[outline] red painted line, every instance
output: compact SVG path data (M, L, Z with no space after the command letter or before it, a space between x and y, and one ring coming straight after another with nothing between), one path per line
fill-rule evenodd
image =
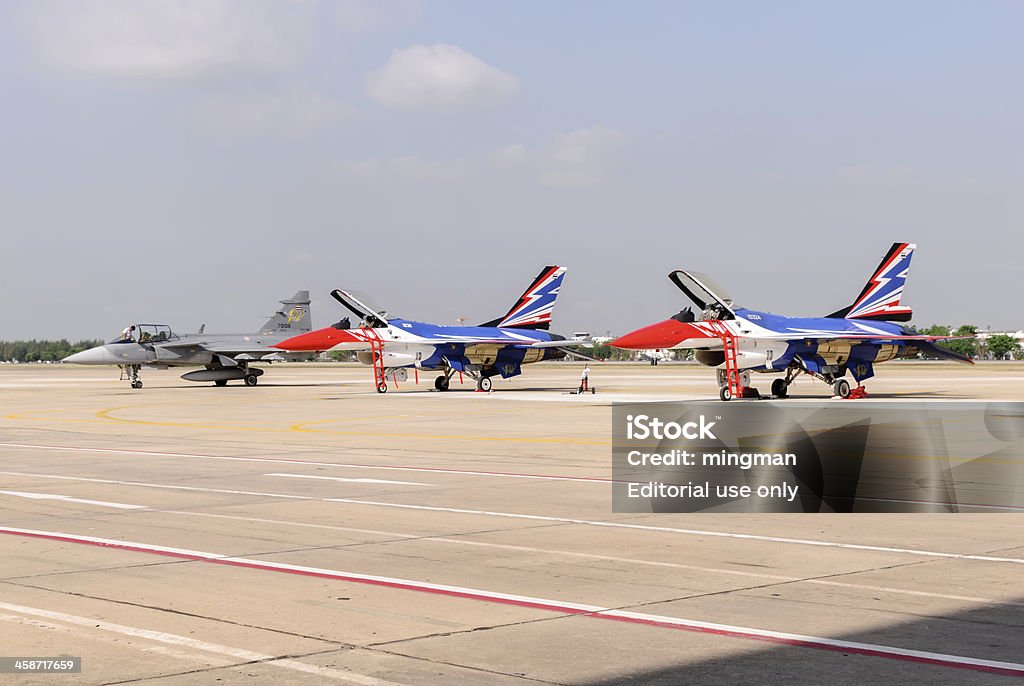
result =
M476 470L464 470L451 468L389 465L378 465L359 463L337 463L289 458L268 458L201 454L85 447L11 443L0 443L0 447L7 447L76 452L92 452L116 454L144 455L158 457L176 457L204 459L246 461L361 469L444 473L477 476L583 482L614 483L613 479L594 477L584 477Z
M306 567L153 545L50 532L0 527L0 533L31 538L94 546L257 570L336 580L388 588L433 594L587 617L784 645L875 657L1009 676L1024 677L1024 664L995 661L842 640L800 635L753 628L717 624L668 616L647 614L573 603L395 578L358 574L319 568Z

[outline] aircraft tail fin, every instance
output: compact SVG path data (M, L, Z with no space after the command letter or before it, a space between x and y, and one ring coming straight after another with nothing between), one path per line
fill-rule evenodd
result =
M310 296L308 290L300 290L293 297L279 301L282 305L261 328L259 332L263 334L285 333L296 334L312 331L310 311Z
M916 245L911 243L902 243L898 242L893 244L858 296L852 304L827 316L827 318L838 318L895 321L910 321L912 314L912 308L900 304L911 261Z
M487 327L520 328L529 329L549 329L552 318L553 307L561 286L566 270L563 266L545 266L538 275L505 315L480 325Z

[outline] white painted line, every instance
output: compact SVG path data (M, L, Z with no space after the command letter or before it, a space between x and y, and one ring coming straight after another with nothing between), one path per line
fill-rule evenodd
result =
M147 509L147 506L86 499L77 498L63 495L16 491L0 490L0 495L6 495L37 500L54 500L73 503L84 504L121 509Z
M292 659L275 656L203 641L179 635L127 626L87 617L82 617L60 612L0 602L0 609L29 616L40 617L75 625L87 627L176 646L194 649L229 657L246 662L258 662L319 676L367 686L394 686L393 682L389 682L369 676L346 671L322 667Z
M982 604L991 604L1024 608L1024 602L912 590L815 578L807 578L713 567L580 552L470 540L462 538L438 536L422 536L417 534L302 522L200 512L161 510L161 514L223 519L270 524L275 525L369 534L412 540L419 542L451 544L592 560L612 562L632 565L691 570L705 573L727 575L785 583L803 583L941 599Z
M668 628L734 638L741 638L792 646L811 648L1015 676L1024 676L1024 664L991 660L920 650L716 623L670 616L636 612L593 605L414 580L230 556L203 551L176 549L151 544L10 527L0 527L0 533L106 547L134 552L153 553L230 566L346 581L402 590L429 593L464 599L498 603L552 612ZM274 664L290 662L241 650L157 632L108 624L109 629L154 640L195 647L214 652L233 651L240 659L244 653L253 656L249 658ZM0 602L0 609L93 626L107 624L93 620ZM291 668L310 672L323 669L292 660Z
M297 495L252 491L245 491L229 489L219 489L166 484L159 484L94 478L12 472L0 472L0 475L18 476L87 482L92 483L102 483L118 485L146 487L151 488L197 492L217 493L266 497L299 500L318 500L320 499Z
M943 558L1024 564L1024 559L953 553L916 549L879 546L771 536L707 530L688 529L616 522L588 520L551 516L511 513L480 510L369 501L339 498L328 498L324 501L393 508L423 510L544 521L559 522L591 526L649 531L783 543L890 553L909 554Z
M107 454L139 455L154 457L176 457L197 459L285 464L293 464L354 469L419 472L501 478L526 479L605 484L612 483L613 479L516 473L424 467L322 462L311 460L213 455L188 453L100 448L93 448L13 443L0 443L0 448L7 447L63 452L83 452Z
M306 479L323 480L351 483L384 484L422 486L428 486L433 485L424 483L387 480L367 478L352 478L334 477L314 475L308 475L289 473L268 473L263 476Z
M76 640L86 639L99 642L114 643L119 650L124 650L125 642L117 635L109 636L105 634L89 634L83 632L78 628L52 621L47 621L22 615L0 614L0 620L18 624L22 627L33 627L45 629L52 636L52 632L60 632L74 636ZM194 651L190 652L160 645L150 645L140 642L129 643L132 648L149 653L161 654L176 659L206 665L210 667L226 667L237 663L237 661Z
M617 521L590 520L543 515L407 504L340 498L318 498L276 493L125 481L83 477L0 471L2 475L102 483L150 488L253 496L322 502L333 502L364 506L419 510L561 523L610 528L735 539L886 553L914 555L950 559L1005 563L1024 564L1024 558L1017 558L942 552L938 551L815 540L709 530L690 529L629 523Z

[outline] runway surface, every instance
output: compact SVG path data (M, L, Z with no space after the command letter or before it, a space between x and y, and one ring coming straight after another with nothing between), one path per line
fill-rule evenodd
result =
M144 389L134 392L109 369L38 365L0 366L0 652L9 656L82 656L82 674L5 677L10 683L143 684L228 683L479 684L758 683L1009 683L1024 676L1024 521L1020 514L950 515L829 515L613 514L611 510L610 402L617 400L715 398L717 390L709 370L688 366L592 365L595 395L568 395L580 376L576 364L544 364L484 395L467 385L437 394L429 374L379 396L366 367L274 365L255 388L190 384L173 371L143 371ZM1024 400L1024 365L886 364L868 386L871 399ZM825 385L808 380L793 386L791 402L825 395ZM770 377L754 378L765 391Z

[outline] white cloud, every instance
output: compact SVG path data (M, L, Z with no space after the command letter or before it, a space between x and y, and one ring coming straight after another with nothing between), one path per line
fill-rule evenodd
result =
M343 102L313 94L290 94L290 95L212 98L200 102L192 112L193 116L203 128L213 133L224 134L248 134L274 132L296 134L304 134L339 124L349 118L355 111L353 107Z
M493 105L511 98L518 89L518 79L494 67L456 46L438 44L430 46L416 45L405 49L396 49L387 64L369 76L368 91L371 98L385 106L402 110L429 110L442 111Z
M265 72L289 66L300 60L314 18L315 2L308 0L51 0L46 2L27 2L22 7L22 16L30 39L45 58L59 67L92 74L142 78L186 79L227 72Z
M419 0L335 0L332 4L334 16L338 24L342 29L351 33L368 33L393 28L407 28L415 24L420 20L422 7Z
M493 151L489 157L490 162L499 166L514 166L528 160L529 154L527 148L521 144L508 145Z
M550 149L541 155L539 179L543 185L563 187L583 187L597 185L604 181L613 164L615 155L623 140L623 136L620 132L604 127L598 126L559 135Z

